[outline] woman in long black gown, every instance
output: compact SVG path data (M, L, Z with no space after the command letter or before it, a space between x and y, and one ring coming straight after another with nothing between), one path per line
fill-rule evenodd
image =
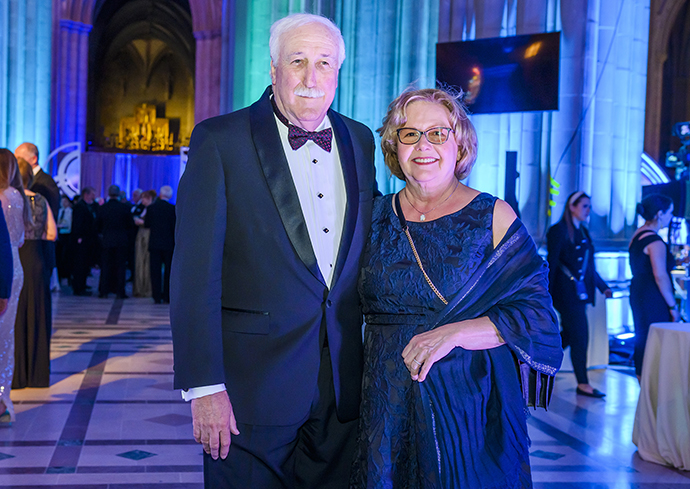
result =
M20 259L24 272L24 285L20 295L15 326L15 366L12 389L18 389L26 387L50 387L50 339L52 332L52 309L50 287L51 270L47 264L48 257L45 252L44 240L53 241L57 238L57 226L49 205L44 197L29 190L33 180L33 173L29 164L20 158L18 164L33 220L33 225L26 227L24 244L19 250Z
M635 333L634 361L636 374L639 380L641 376L643 357L650 325L655 322L680 321L680 316L674 294L670 272L675 265L675 261L666 244L658 234L659 230L668 226L672 220L674 207L672 199L663 195L656 194L647 196L637 207L637 211L646 221L634 234L629 245L630 267L633 274L630 288L630 303L633 314Z
M359 287L366 319L364 346L365 359L359 439L351 483L354 488L440 488L531 487L525 405L520 379L528 392L529 371L544 384L539 405L547 402L549 381L558 369L562 356L557 326L546 284L546 264L539 256L532 240L507 203L459 183L468 175L476 157L476 136L471 123L455 97L441 90L429 89L405 92L392 103L380 131L387 166L408 185L399 194L380 197L375 201L370 239L364 255Z

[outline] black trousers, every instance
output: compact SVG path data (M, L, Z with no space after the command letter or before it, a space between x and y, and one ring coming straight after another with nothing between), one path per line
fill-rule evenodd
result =
M150 256L150 270L152 290L152 296L155 302L160 302L162 301L169 302L170 294L170 272L173 254L173 250L149 250ZM164 266L164 271L161 270Z
M66 278L70 281L72 272L72 239L70 233L65 233L61 234L58 234L58 239L56 243L56 253L58 276L60 280Z
M86 289L86 284L87 278L90 272L93 259L93 252L94 244L84 239L81 243L77 243L76 239L72 242L73 252L72 287L74 292L78 294L83 293Z
M588 384L587 365L588 331L588 324L586 312L586 307L587 303L579 300L575 297L570 301L564 301L553 306L560 312L562 332L561 333L563 348L570 345L570 354L574 372L578 383L583 384Z
M260 426L238 423L239 436L233 436L228 458L215 460L204 452L204 471L205 489L349 489L349 480L356 439L357 420L341 423L337 418L335 410L335 397L330 358L328 347L323 347L317 387L310 412L304 422L289 426Z
M99 284L99 294L106 295L111 292L115 292L118 297L125 297L125 291L126 265L127 251L127 247L117 247L113 248L102 248L102 263L101 274Z

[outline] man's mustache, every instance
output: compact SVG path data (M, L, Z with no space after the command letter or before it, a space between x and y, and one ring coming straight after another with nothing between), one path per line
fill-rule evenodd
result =
M325 96L325 92L320 89L316 88L309 88L302 85L298 85L294 90L293 93L298 96L302 97L311 98L320 98Z

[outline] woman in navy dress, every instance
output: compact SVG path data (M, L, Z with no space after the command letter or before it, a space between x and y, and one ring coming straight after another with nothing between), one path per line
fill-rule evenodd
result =
M380 132L386 162L393 174L407 182L400 194L376 198L370 240L364 254L359 288L365 314L365 362L359 437L351 484L355 488L439 488L531 487L525 405L521 383L532 405L545 405L562 357L557 325L547 288L547 264L538 256L534 243L507 203L459 183L468 175L475 161L477 142L474 128L456 97L438 89L406 91L391 104Z
M570 346L570 355L577 383L576 394L601 399L606 394L590 385L587 373L587 353L589 337L589 329L585 306L595 303L595 288L599 290L608 298L612 297L612 292L606 283L595 270L594 261L595 250L587 229L584 224L589 217L591 206L591 198L581 190L569 195L561 220L552 226L547 233L547 244L549 268L549 286L555 308L560 313L563 347ZM584 285L578 290L575 281L579 281Z
M672 198L659 194L653 194L645 198L637 207L637 212L645 221L644 225L637 229L632 238L629 246L630 266L632 273L632 279L630 289L630 304L632 309L635 331L634 361L636 374L639 380L641 376L644 352L650 325L655 322L680 321L680 316L674 294L670 272L675 265L675 261L666 244L658 234L659 230L668 226L672 220L674 208Z

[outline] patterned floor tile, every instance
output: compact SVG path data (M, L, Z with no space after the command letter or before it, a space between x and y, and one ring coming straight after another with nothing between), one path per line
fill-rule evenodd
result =
M145 459L151 457L158 455L157 454L141 450L133 450L123 453L117 454L117 456L137 461Z
M47 389L24 389L12 392L18 419L12 427L0 430L0 487L58 487L88 489L107 489L111 484L134 489L199 489L203 487L202 448L192 440L190 408L172 388L172 348L167 306L155 305L148 299L128 299L118 304L114 298L102 299L55 294L51 387ZM591 383L608 394L605 400L586 399L576 395L573 373L562 372L557 376L552 403L548 412L530 410L528 428L532 443L530 456L535 489L579 489L628 488L645 489L690 487L690 474L640 460L630 438L639 388L635 378L624 371L600 369L590 371Z

